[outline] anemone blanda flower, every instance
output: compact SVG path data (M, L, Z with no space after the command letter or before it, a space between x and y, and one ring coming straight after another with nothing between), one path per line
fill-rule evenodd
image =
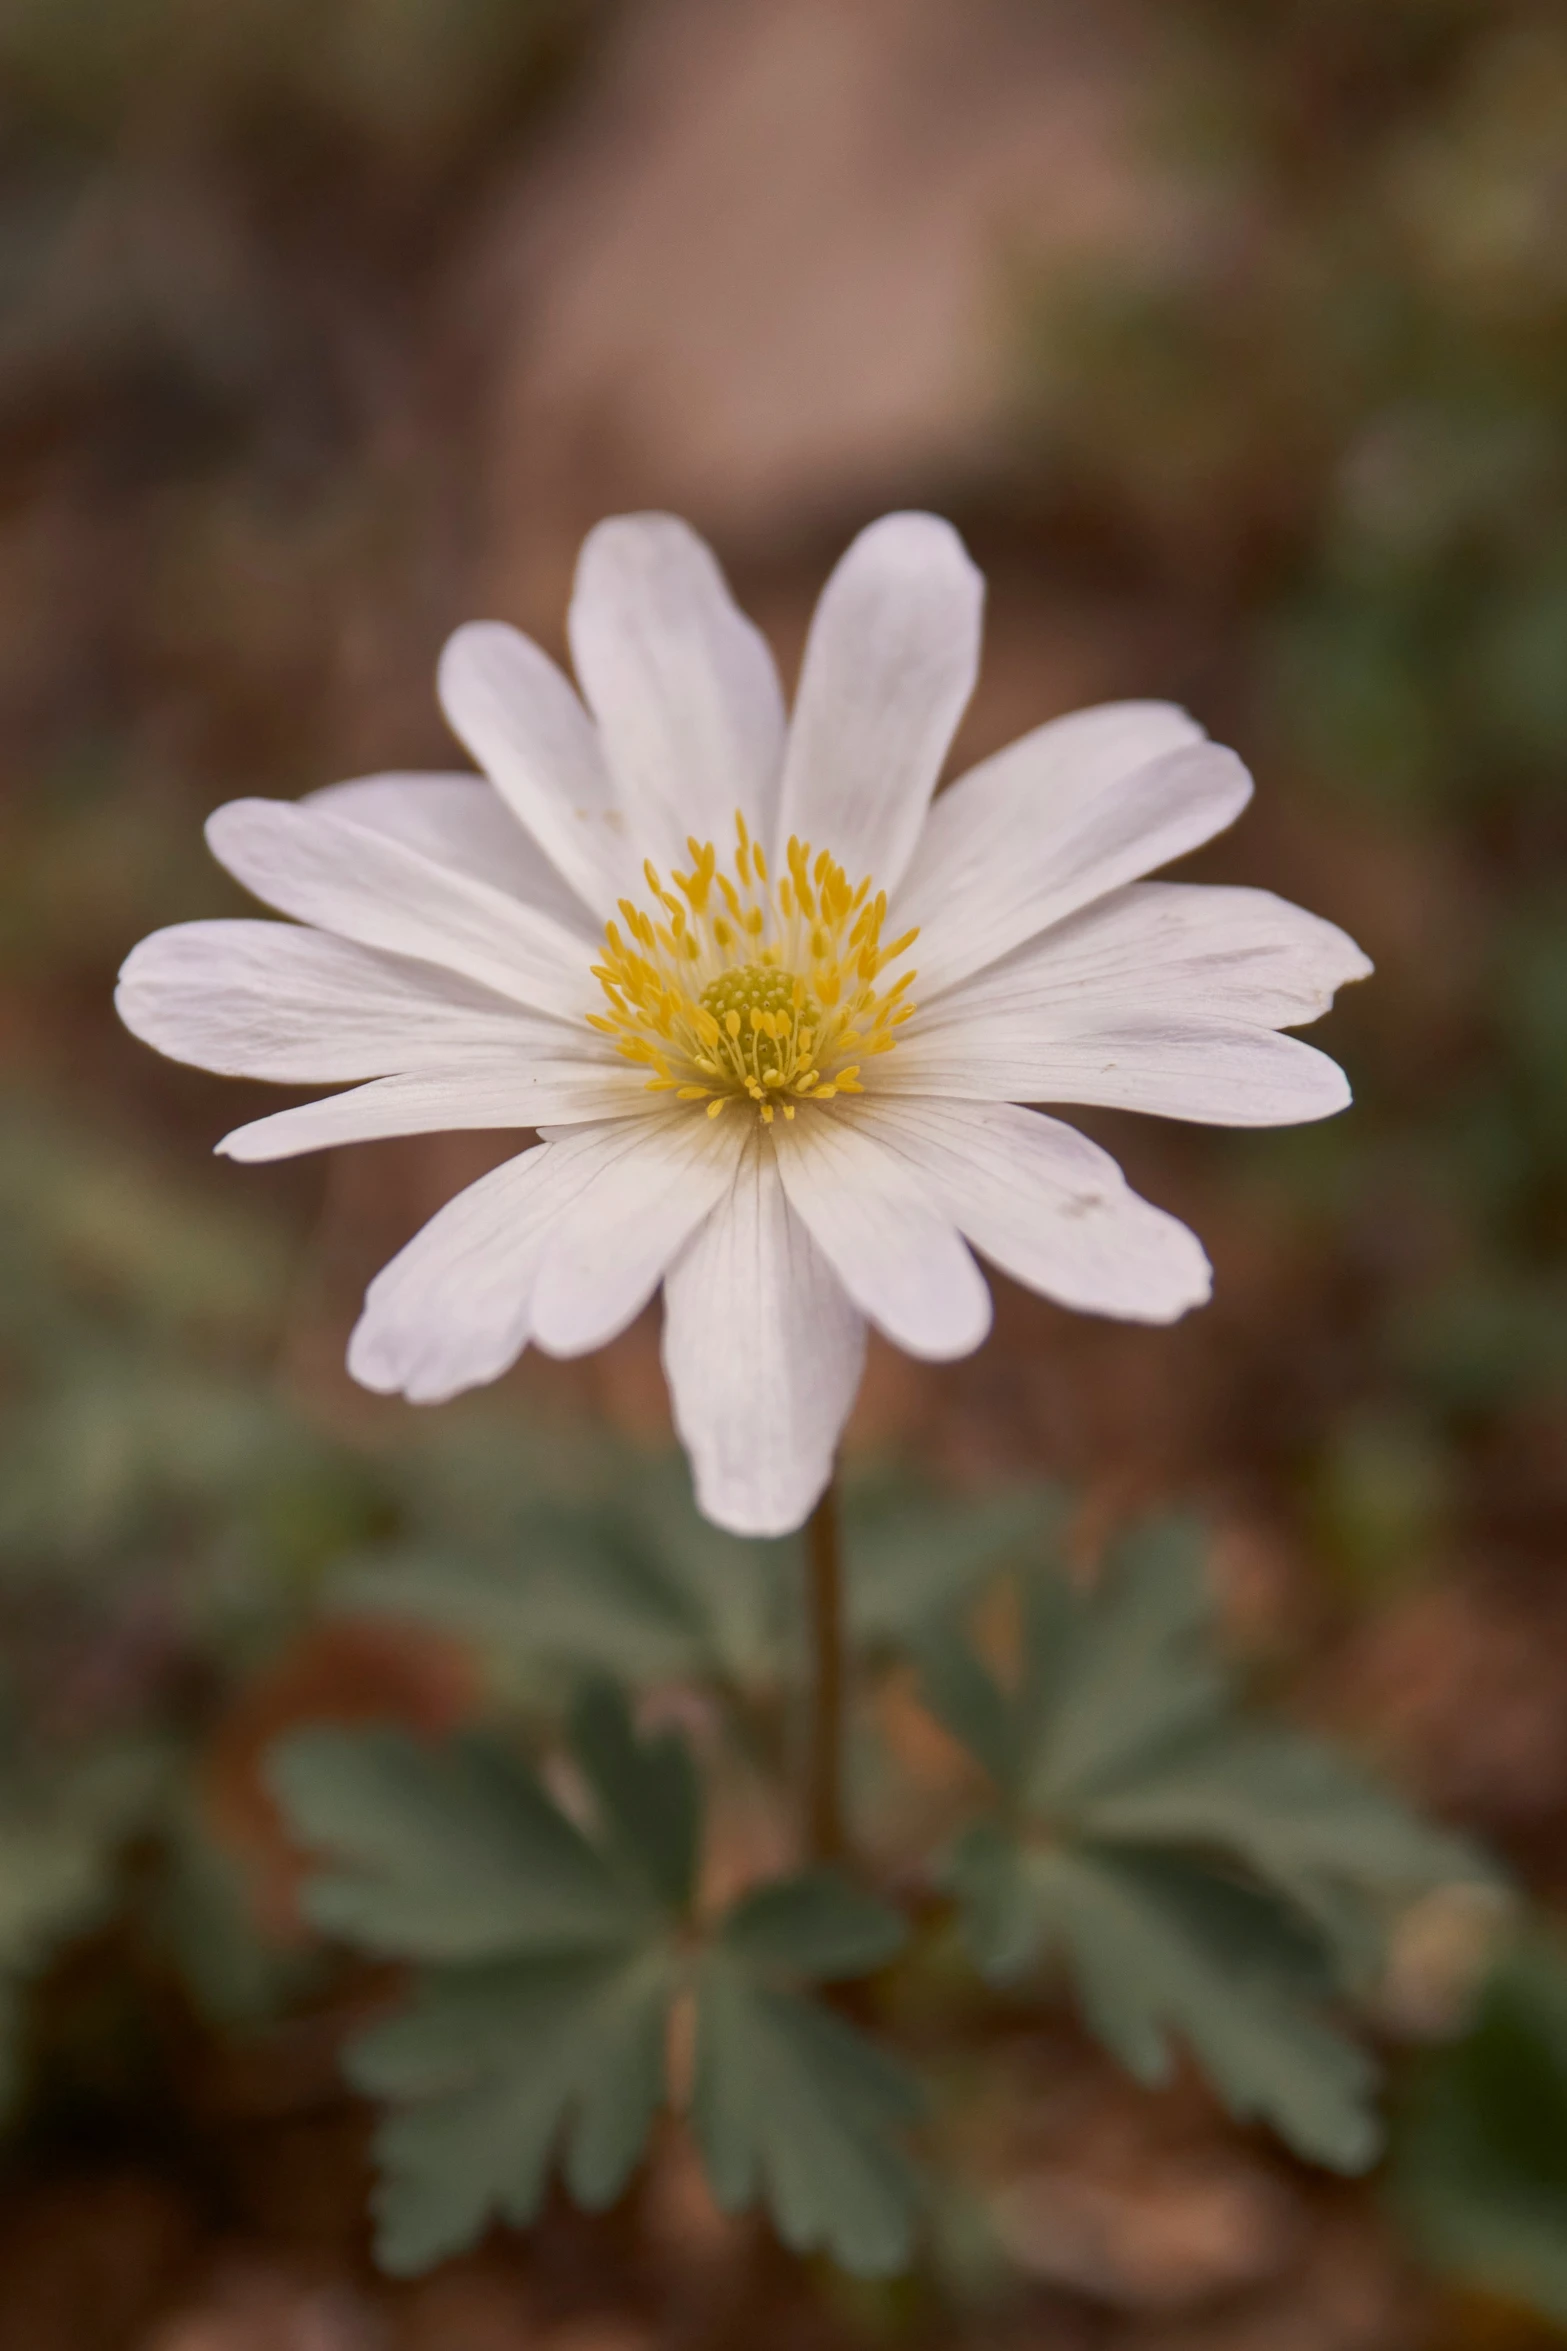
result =
M664 1362L703 1510L736 1532L779 1533L800 1523L823 1490L861 1374L867 1323L917 1357L958 1358L985 1339L992 1301L973 1252L1064 1306L1150 1323L1170 1322L1210 1294L1209 1264L1191 1231L1132 1192L1106 1152L1030 1103L1100 1103L1209 1124L1263 1126L1320 1119L1349 1100L1339 1067L1281 1029L1311 1020L1370 965L1344 932L1264 891L1143 879L1231 824L1251 796L1247 771L1179 709L1157 701L1110 704L1047 723L932 796L978 668L983 583L950 525L904 512L866 529L833 572L813 620L792 720L764 640L734 604L711 553L684 524L660 515L607 520L583 547L568 625L580 696L536 645L497 623L459 629L439 669L444 712L483 775L377 774L288 804L252 798L219 809L207 829L213 853L257 898L295 921L207 920L154 934L125 963L117 1000L127 1026L163 1052L222 1074L352 1088L238 1128L218 1148L248 1162L374 1137L456 1128L533 1128L541 1139L451 1200L372 1283L349 1349L350 1370L368 1387L432 1403L499 1376L531 1342L560 1357L601 1347L664 1285Z

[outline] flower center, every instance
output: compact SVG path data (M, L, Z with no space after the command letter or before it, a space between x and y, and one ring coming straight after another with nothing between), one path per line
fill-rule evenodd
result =
M860 1057L887 1053L915 1007L907 998L912 969L882 989L882 972L914 943L915 930L884 946L885 893L872 893L869 876L854 886L830 854L791 838L784 873L773 880L764 854L738 813L731 871L720 871L714 844L688 841L693 870L674 873L668 888L650 862L644 866L652 908L621 900L622 923L606 927L604 960L593 967L606 999L607 1013L586 1016L628 1059L649 1067L648 1088L706 1105L706 1116L717 1117L731 1098L750 1103L764 1122L796 1116L797 1103L862 1092Z

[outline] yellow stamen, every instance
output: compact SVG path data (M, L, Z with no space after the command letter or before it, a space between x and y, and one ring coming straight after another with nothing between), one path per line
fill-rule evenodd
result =
M765 853L737 813L735 847L724 873L714 843L688 838L689 871L672 870L672 888L650 859L642 867L650 903L619 902L620 922L606 925L603 957L591 967L603 993L604 1009L585 1018L627 1060L648 1069L647 1091L668 1093L716 1118L731 1099L753 1104L760 1123L771 1126L778 1110L792 1122L801 1102L825 1103L862 1094L861 1063L848 1055L885 1056L915 1009L907 994L915 976L910 968L881 988L881 974L914 944L915 931L883 944L887 899L866 876L856 884L826 849L792 837L775 883Z

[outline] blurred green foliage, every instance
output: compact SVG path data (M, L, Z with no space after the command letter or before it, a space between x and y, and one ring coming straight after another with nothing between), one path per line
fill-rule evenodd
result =
M653 1552L640 1525L639 1480L610 1508L566 1510L483 1584L430 1571L357 1584L363 1598L439 1620L442 1590L467 1585L455 1621L512 1649L528 1670L524 1720L544 1754L536 1774L514 1744L520 1723L432 1746L385 1727L299 1730L271 1751L270 1778L298 1838L323 1865L304 1890L306 1914L329 1938L417 1968L410 2003L348 2050L349 2078L388 2105L377 2136L379 2256L392 2271L418 2270L474 2241L490 2216L533 2221L555 2162L580 2205L607 2206L628 2186L666 2097L690 2122L716 2201L730 2211L763 2201L784 2241L871 2277L909 2268L923 2200L899 2137L923 2106L899 2059L802 1995L801 1985L896 1967L905 1920L827 1871L761 1874L747 1855L741 1896L716 1902L704 1883L704 1819L743 1783L781 1812L797 1779L803 1658L787 1600L800 1581L792 1546L725 1545L744 1621L771 1629L728 1650L693 1524ZM989 1783L923 1806L899 1891L962 1943L982 1978L1022 2003L1049 2001L1061 1961L1090 2030L1139 2082L1164 2084L1188 2053L1233 2116L1266 2121L1305 2159L1356 2172L1380 2149L1376 2066L1347 2022L1386 1971L1388 1931L1424 1894L1491 1882L1488 1867L1464 1841L1430 1827L1324 1745L1241 1713L1220 1660L1200 1529L1154 1520L1119 1541L1089 1593L1064 1568L1055 1498L1015 1496L1002 1518L927 1506L910 1591L863 1658L849 1794L858 1866L886 1882L887 1769L867 1768L864 1698L913 1653L925 1702ZM701 1738L708 1804L691 1742L670 1728L638 1733L629 1694L602 1676L607 1650L655 1702L676 1690ZM911 1538L918 1496L862 1508L870 1548ZM994 1671L971 1638L1010 1596L1021 1620ZM695 2013L690 2095L665 2050L682 2002ZM965 1825L950 1833L932 1815L957 1805Z
M42 2079L31 2082L29 1988L86 1938L119 1944L119 2032L133 2038L148 1983L172 1972L193 2012L220 2029L254 2028L298 1988L301 1961L265 1929L212 1802L211 1759L245 1694L304 1634L328 1579L346 1559L425 1557L448 1545L475 1584L541 1549L544 1527L593 1528L596 1511L627 1524L641 1464L588 1435L519 1432L501 1412L430 1416L393 1444L333 1428L284 1378L277 1358L298 1246L276 1222L240 1206L220 1177L177 1174L158 1153L15 1091L0 1122L0 2006L0 2087L50 2095L49 2066L70 2061L71 2018L51 2019ZM669 1542L701 1523L671 1497L663 1516ZM350 1712L365 1705L349 1660L335 1693Z
M1372 1522L1419 1511L1426 1461L1469 1511L1486 1508L1484 1459L1512 1425L1562 1421L1567 1384L1567 401L1567 20L1551 0L1295 0L1260 10L1236 0L1176 0L1149 19L1158 63L1150 167L1171 190L1166 217L1121 264L1046 278L1030 303L1020 383L1020 476L1085 566L1180 606L1186 689L1217 713L1352 870L1339 904L1379 957L1378 983L1345 1016L1358 1112L1312 1151L1257 1159L1334 1202L1336 1243L1355 1263L1357 1350L1343 1403L1361 1426L1331 1479L1366 1493ZM1567 1495L1539 1468L1547 1491L1512 1497L1518 1510L1560 1509Z
M217 9L207 0L15 0L0 27L0 68L14 108L38 139L47 136L78 154L112 149L149 119L166 151L183 136L209 142L281 130L298 160L312 149L338 148L337 170L396 164L428 174L434 168L468 167L497 131L514 132L519 109L536 98L540 77L586 20L582 0L359 0L322 10L298 0L233 0Z
M1332 1206L1314 1244L1341 1279L1336 1393L1297 1472L1317 1553L1369 1602L1497 1541L1558 1573L1567 1534L1567 381L1567 16L1548 0L1174 0L1148 19L1160 60L1150 160L1172 191L1167 219L1120 268L1045 282L1029 307L1022 379L1023 476L1055 525L1162 607L1182 598L1188 684L1301 810L1345 875L1338 907L1378 958L1378 981L1347 1017L1356 1115L1294 1156L1264 1145L1254 1164L1278 1195ZM1430 2064L1406 2121L1399 2178L1423 2248L1440 2266L1562 2320L1561 1966L1544 1945L1505 1965L1468 2040Z
M336 1613L439 1626L471 1643L535 1728L573 1675L712 1676L779 1735L794 1622L790 1558L729 1545L693 1522L682 1477L460 1413L387 1444L335 1429L279 1368L280 1331L315 1191L202 1176L208 1094L111 1038L105 1006L117 957L155 923L219 909L196 823L204 805L246 785L290 793L333 773L341 681L367 626L435 640L449 618L448 519L469 485L443 443L435 392L456 371L446 281L493 169L513 159L609 13L600 0L13 0L0 14L0 753L0 1034L18 1073L0 1124L0 2068L5 2094L46 2105L70 2024L53 1997L72 1950L107 1945L131 2006L163 1970L215 2030L250 2030L299 1994L299 1962L258 1929L234 1859L214 1841L201 1772L228 1712L324 1602ZM1353 1606L1380 1609L1409 1582L1497 1546L1554 1573L1567 1529L1567 607L1567 23L1553 0L1161 0L1147 11L1162 101L1149 146L1173 199L1124 270L1041 285L1027 309L1017 465L1002 487L1006 534L1070 586L1128 585L1176 646L1167 683L1244 746L1342 891L1324 910L1375 923L1379 978L1341 1016L1360 1107L1322 1133L1226 1146L1214 1196L1295 1235L1305 1273L1288 1324L1232 1322L1235 1455ZM1523 1954L1410 2105L1400 2174L1428 2250L1561 2318L1558 1958ZM868 1494L853 1533L859 1637L884 1662L1008 1562L1036 1497L1001 1496L983 1511ZM1274 1417L1250 1404L1259 1363L1277 1383ZM1559 1898L1559 1865L1523 1856Z
M258 1987L273 1974L190 1784L206 1735L238 1679L297 1619L311 1573L375 1508L366 1477L285 1407L270 1372L284 1250L280 1235L174 1181L151 1155L69 1122L38 1099L14 1093L0 1122L0 1817L0 1973L7 1987L2 2071L13 2095L25 2089L30 2020L22 1992L83 1937L120 1934L193 1960L192 1987L210 1952L240 1950ZM191 1920L200 1875L200 1931L182 1934L175 1914Z
M1439 2270L1483 2286L1502 2298L1526 2304L1567 2326L1567 1962L1558 1943L1538 1937L1511 1950L1486 1984L1471 2029L1457 2046L1428 2056L1409 2084L1395 2147L1393 2194L1424 2256Z
M278 1354L312 1188L257 1201L201 1169L199 1088L144 1059L130 1075L107 1013L114 965L147 929L214 905L199 817L224 786L292 790L322 774L343 633L362 626L377 577L410 576L432 461L393 420L418 404L425 307L486 183L572 65L598 13L590 0L360 0L316 10L277 0L20 0L0 11L0 661L0 1031L0 1983L5 1987L4 2066L18 2094L47 2108L55 2074L73 2066L71 1998L32 2014L17 1989L94 1939L103 1945L119 2042L170 1969L195 2009L217 2023L255 2024L295 1989L299 1966L259 1933L236 1860L216 1842L207 1776L213 1743L243 1691L299 1634L326 1566L382 1540L459 1539L472 1511L499 1529L535 1466L519 1449L463 1435L395 1461L332 1431L281 1375Z

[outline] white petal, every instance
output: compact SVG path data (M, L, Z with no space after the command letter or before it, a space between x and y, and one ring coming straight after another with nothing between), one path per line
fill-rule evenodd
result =
M286 914L364 945L434 964L574 1025L595 994L582 938L490 885L470 879L389 838L316 808L255 798L229 804L209 818L206 835L214 854L254 894Z
M896 929L920 926L915 956L923 1002L1091 902L1197 847L1234 821L1251 798L1251 779L1235 754L1201 739L1185 715L1161 705L1123 705L1077 714L1034 732L959 780L936 801L894 913Z
M978 673L984 582L951 526L932 514L898 513L883 518L856 538L826 584L811 626L785 761L778 851L791 834L834 853L856 882L868 873L878 888L893 890L913 854L946 753Z
M349 1346L348 1369L364 1385L381 1392L400 1392L416 1403L435 1403L499 1377L520 1355L531 1336L531 1302L556 1226L608 1158L617 1158L626 1145L619 1125L581 1128L564 1140L538 1145L489 1173L449 1202L372 1282Z
M621 1131L620 1153L602 1152L592 1175L553 1226L531 1309L535 1343L557 1356L572 1357L601 1346L629 1324L647 1302L672 1259L731 1186L745 1136L737 1121L711 1120L689 1108L665 1116L629 1122Z
M1134 1017L1155 1005L1160 1014L1277 1027L1309 1023L1328 1009L1337 988L1367 976L1371 963L1343 931L1268 892L1256 889L1153 882L1122 888L964 981L931 1005L924 1027L932 1032L995 1013L1037 1014L1081 1031L1084 1012Z
M678 1432L691 1457L699 1506L710 1519L740 1535L785 1534L803 1522L831 1478L836 1447L862 1377L866 1325L786 1201L774 1154L752 1127L730 1192L670 1269L665 1284L664 1360Z
M172 1057L221 1074L299 1084L344 1082L399 1071L441 1067L463 1053L523 1054L560 1046L560 1027L450 973L290 924L256 920L212 920L181 925L152 934L133 950L121 970L115 1004L131 1033Z
M916 1356L939 1361L968 1354L982 1342L991 1324L991 1299L984 1278L950 1219L907 1162L872 1137L852 1106L842 1117L822 1105L775 1132L778 1163L790 1207L806 1226L857 1306L895 1343Z
M529 1333L528 1310L551 1218L560 1205L558 1148L540 1144L491 1172L451 1200L372 1281L348 1348L348 1369L362 1385L383 1393L402 1392L413 1402L436 1403L500 1376L525 1349Z
M595 730L567 678L536 644L506 624L476 621L458 630L443 649L437 685L449 724L510 807L587 908L601 920L609 913L635 863L629 856L614 791Z
M1327 1056L1292 1036L1210 1022L1149 1015L1106 1023L1076 1036L1053 1030L1035 1014L994 1014L909 1037L875 1071L877 1093L934 1095L969 1100L1098 1104L1204 1124L1257 1127L1310 1122L1343 1110L1352 1098L1345 1075Z
M650 1101L639 1079L610 1065L516 1057L501 1061L454 1060L447 1068L384 1077L348 1092L275 1113L231 1131L215 1148L238 1162L256 1163L361 1141L439 1131L536 1128L619 1119L647 1119Z
M488 778L463 774L385 773L335 784L306 795L302 803L386 834L436 861L502 890L547 913L594 944L601 928Z
M713 841L723 855L732 845L737 808L764 842L770 835L783 748L785 710L767 642L736 606L712 552L689 527L671 516L648 514L613 518L597 526L582 547L568 625L574 665L600 732L637 854L663 866L688 864L687 837Z
M1016 1280L1067 1307L1151 1323L1168 1323L1210 1296L1212 1276L1201 1244L1182 1223L1132 1192L1113 1159L1077 1131L1039 1113L1006 1104L973 1104L917 1099L882 1102L867 1100L855 1104L855 1115L882 1144L909 1159L973 1246Z

